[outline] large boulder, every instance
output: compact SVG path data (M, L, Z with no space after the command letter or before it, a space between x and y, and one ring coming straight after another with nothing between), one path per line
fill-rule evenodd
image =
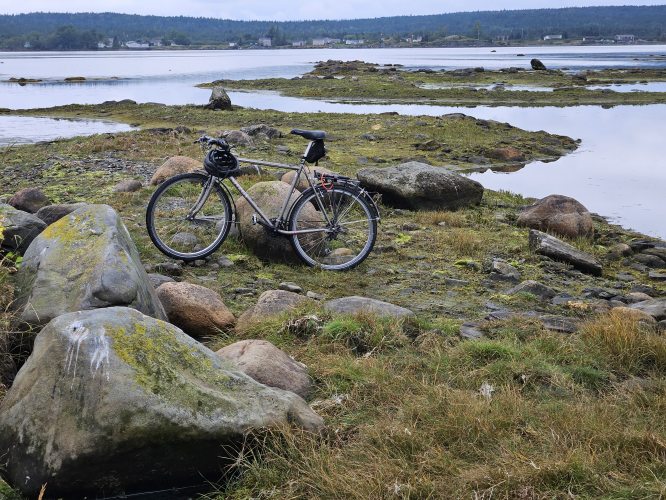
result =
M228 110L232 109L232 105L231 100L224 88L220 87L213 87L209 101L205 108L213 110Z
M264 340L243 340L222 348L215 354L231 362L235 367L255 380L270 387L274 387L293 392L304 398L308 395L311 389L311 382L306 366L296 361L271 343Z
M9 199L8 204L19 210L31 213L36 213L41 208L49 204L49 200L39 188L33 188L28 188L22 189L16 193Z
M543 63L543 62L538 59L535 58L530 61L530 64L533 70L538 71L543 71L547 70L547 68Z
M54 318L67 312L116 306L128 306L160 319L166 319L166 315L142 265L138 252L126 228L117 213L108 205L88 205L66 216L46 228L30 245L26 252L17 277L15 308L20 322L32 325L44 325Z
M240 332L245 329L253 323L278 315L306 302L313 302L307 297L293 292L282 290L269 290L262 293L254 306L244 312L238 319L236 327Z
M197 338L215 335L232 327L235 322L235 318L224 303L221 296L215 291L202 286L185 282L173 282L162 283L157 289L157 294L171 323L179 327L188 334Z
M541 254L556 260L571 264L575 268L592 275L601 276L602 272L602 267L598 260L591 255L581 251L551 235L532 229L529 233L529 245L531 249L537 253Z
M592 216L587 209L575 199L560 195L549 195L523 210L520 214L517 221L518 225L542 231L552 232L559 235L572 238L592 236L594 231Z
M454 209L480 203L483 193L483 186L477 182L441 167L436 167L417 162L408 162L394 167L380 168L366 168L359 171L357 175L362 184L367 190L381 192L383 202L396 207L417 210L439 210Z
M365 312L379 316L400 318L413 316L414 312L408 309L386 302L370 298L357 296L351 296L336 299L325 302L323 307L327 310L337 314L356 314Z
M315 167L310 167L310 171L311 175L309 176L313 184L315 184L314 172L321 174L337 175L336 173L326 168L317 166ZM310 187L310 185L307 180L307 173L303 172L299 177L299 179L296 184L296 189L301 192L304 191ZM281 181L289 185L293 182L297 172L292 170L286 173L281 177Z
M29 213L16 209L10 205L0 204L0 252L17 252L21 254L25 251L33 240L46 228L46 224L39 218Z
M35 215L49 225L78 209L84 207L86 203L79 202L81 203L59 204L47 205L38 210Z
M166 160L155 172L150 181L151 186L160 184L169 178L179 174L197 171L203 168L201 161L183 156L175 156Z
M259 224L253 225L251 221L255 210L242 198L237 201L237 219L240 223L242 240L249 249L259 257L266 260L282 262L301 262L291 245L289 238L279 235L274 235ZM268 218L278 217L285 199L289 193L289 186L281 181L269 181L254 184L247 191ZM302 212L305 217L316 220L317 213L314 207L305 207ZM292 193L288 204L293 204L298 197L298 193Z
M493 148L485 154L490 158L502 161L511 162L525 162L525 156L523 152L514 147L508 146L509 147Z
M77 498L103 496L200 484L220 479L224 466L235 458L233 451L248 430L292 423L313 431L321 429L323 422L297 394L259 384L172 325L149 317L129 308L114 307L66 314L51 321L36 338L33 353L23 367L0 405L0 454L7 479L30 498L36 498L42 485L48 483L47 494L51 497Z

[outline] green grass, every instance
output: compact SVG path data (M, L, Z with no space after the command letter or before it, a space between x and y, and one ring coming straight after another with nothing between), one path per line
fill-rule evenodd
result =
M666 494L666 424L662 416L666 403L666 371L658 364L636 366L630 359L620 362L613 351L600 351L596 340L585 334L569 336L555 335L515 321L493 325L493 340L463 341L426 330L399 348L375 351L370 357L356 356L349 349L349 333L362 329L357 318L338 318L325 323L320 335L293 341L289 351L309 366L317 385L312 406L324 415L329 429L321 438L289 429L252 436L250 450L239 459L241 477L220 488L219 498L563 498L571 495L583 498L659 498ZM639 374L645 382L644 389L628 390L624 381ZM484 397L478 390L484 382L495 387L491 398ZM586 333L610 320L603 317L587 326ZM653 337L662 348L666 345L664 337ZM637 327L636 323L624 323L627 332ZM385 326L375 323L379 336Z

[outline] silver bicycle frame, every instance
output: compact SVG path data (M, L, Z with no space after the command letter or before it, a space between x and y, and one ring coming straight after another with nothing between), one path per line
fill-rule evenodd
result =
M323 229L307 229L292 231L282 229L278 226L285 221L291 197L296 190L296 186L305 168L306 163L305 159L313 143L312 140L308 145L302 157L298 166L293 165L238 157L237 159L239 163L243 163L297 171L290 186L290 190L284 201L283 205L275 223L269 219L246 191L244 190L235 177L231 176L227 178L240 194L251 206L263 221L265 225L280 234L288 235L327 232L331 230ZM321 212L326 219L326 222L330 224L330 220L317 191L315 190L315 196ZM314 189L314 185L308 175L305 176L310 187Z

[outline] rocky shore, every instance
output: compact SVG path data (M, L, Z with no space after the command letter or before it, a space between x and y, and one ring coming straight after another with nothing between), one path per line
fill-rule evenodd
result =
M190 487L198 476L216 484L220 498L273 495L303 497L459 496L500 490L505 496L562 494L591 495L627 490L649 496L660 490L659 481L640 473L660 467L665 431L661 416L666 384L666 242L614 226L573 199L555 194L539 201L487 190L458 173L480 162L491 167L518 165L546 155L554 158L576 148L572 139L457 115L438 117L299 115L236 109L217 111L183 107L107 103L96 107L74 106L51 111L62 114L102 113L144 126L142 131L5 149L0 167L5 182L0 207L2 234L0 367L4 384L0 388L0 473L16 490L0 483L0 494L36 496L46 483L46 495L145 491L154 487ZM314 126L325 121L331 138L325 168L356 177L381 199L382 220L375 250L359 268L345 274L311 270L265 250L274 242L255 232L239 202L239 228L215 255L187 265L166 259L150 244L143 221L147 199L166 175L197 168L200 154L191 143L201 130L235 138L239 154L285 161L297 159L304 142L287 134L289 126ZM255 170L240 178L246 188L262 185L269 206L284 174Z

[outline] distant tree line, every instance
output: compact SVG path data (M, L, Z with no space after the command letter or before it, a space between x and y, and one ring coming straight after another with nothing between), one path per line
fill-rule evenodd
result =
M39 13L12 15L0 15L0 47L11 49L21 48L28 42L32 48L45 50L52 49L66 50L95 48L99 40L113 38L123 42L140 39L161 39L181 45L195 44L199 45L228 43L249 44L261 37L270 36L274 46L289 44L293 41L324 37L346 38L355 37L373 41L389 38L399 39L412 36L421 36L423 44L433 44L452 36L459 36L480 41L501 39L512 40L536 40L548 34L561 34L566 38L580 38L584 36L612 37L617 34L632 34L639 38L654 40L664 40L666 36L666 5L648 6L596 7L469 12L422 16L399 16L369 19L272 22L266 21L237 21L211 18L142 16L110 13L91 13L69 14Z

